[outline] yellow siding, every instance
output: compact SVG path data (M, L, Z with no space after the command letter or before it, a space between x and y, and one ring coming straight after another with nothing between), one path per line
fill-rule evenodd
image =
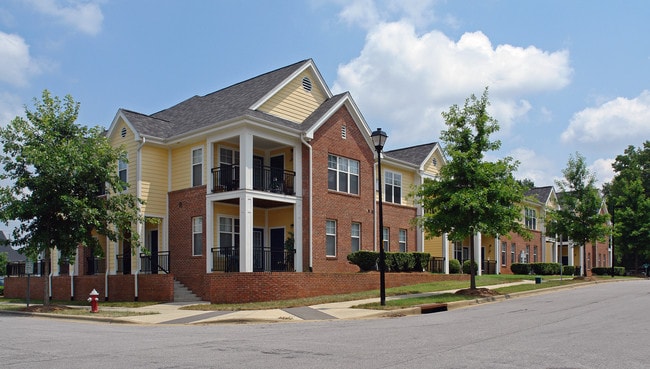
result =
M167 185L168 169L168 149L149 147L146 146L142 148L142 171L141 198L146 201L142 208L145 213L154 214L166 214Z
M191 186L191 150L198 147L201 145L196 143L172 150L172 154L171 163L172 167L171 176L171 190L173 191L188 188ZM205 147L203 151L204 157L204 167L207 163L205 158L206 154Z
M273 209L269 210L269 224L268 224L270 228L279 227L286 227L287 231L288 232L292 231L290 225L294 223L294 211L293 207L287 207L285 208Z
M302 123L326 98L325 93L318 87L317 80L310 71L306 71L298 76L273 96L260 107L259 110L266 113L298 123ZM312 89L309 93L303 88L302 81L304 77L308 77L312 82Z
M424 241L423 250L425 253L429 253L432 257L444 257L443 250L442 237L435 237L431 238L426 238Z
M435 151L433 155L433 158L431 159L426 163L425 162L424 171L425 173L433 176L437 176L442 166L443 161L442 156L441 156L439 151ZM433 164L433 159L435 159L436 163L436 165Z
M126 192L135 194L136 189L137 167L137 150L138 142L135 141L135 135L120 117L115 129L112 133L111 137L109 137L109 141L113 147L121 147L127 151L128 162L127 176L129 186ZM121 133L124 128L126 128L126 133L125 137L121 137ZM117 169L117 163L116 165L116 171Z

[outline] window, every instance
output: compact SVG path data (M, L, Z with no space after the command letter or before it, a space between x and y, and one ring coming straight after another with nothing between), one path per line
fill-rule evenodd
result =
M525 227L529 229L534 230L536 229L536 210L529 208L525 208Z
M399 229L399 242L400 252L406 252L407 250L407 230L405 229Z
M239 219L228 217L219 217L219 247L222 254L230 255L238 251L239 243Z
M383 230L382 235L384 250L385 252L389 252L390 250L390 230L388 227L384 227Z
M515 259L516 249L516 245L517 244L513 243L511 245L511 264L513 264L517 261Z
M192 220L192 227L193 255L198 256L203 254L202 229L202 217L193 217Z
M463 251L462 246L460 242L454 242L453 246L453 250L454 258L460 262L462 263L463 259Z
M533 251L534 249L533 258L533 262L538 262L538 246L534 246Z
M124 182L128 182L128 172L127 174L128 168L128 163L126 159L120 159L118 162L118 173L120 181Z
M361 228L361 224L355 222L351 224L351 252L355 252L360 250L360 244Z
M326 256L336 256L336 220L326 220Z
M507 261L507 242L502 242L501 245L501 265L504 266L506 265Z
M401 196L402 178L402 174L386 171L385 174L385 201L388 202L399 204L401 203Z
M328 189L331 190L353 194L359 194L359 161L336 156L334 155L328 155Z
M530 245L526 245L526 251L524 261L521 261L525 263L530 263Z
M192 186L198 186L202 185L203 165L203 152L202 148L192 149Z
M219 159L220 163L224 164L237 165L239 164L239 152L235 150L228 148L220 148L220 157Z

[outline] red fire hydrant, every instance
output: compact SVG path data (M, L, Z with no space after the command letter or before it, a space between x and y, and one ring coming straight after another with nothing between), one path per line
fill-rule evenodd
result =
M88 300L91 304L91 311L92 313L96 313L100 310L98 308L98 304L99 298L98 300L99 293L95 290L97 289L93 289L90 294L90 296L88 299Z

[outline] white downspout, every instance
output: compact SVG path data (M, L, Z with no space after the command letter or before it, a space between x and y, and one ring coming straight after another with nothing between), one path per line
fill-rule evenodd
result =
M146 137L142 136L141 141L137 149L136 170L136 197L139 199L141 196L142 162L142 154L141 150L144 145L146 141ZM141 266L141 262L137 252L136 254L136 268L134 277L135 291L135 301L138 301L139 282L138 277ZM144 239L144 235L142 229L142 223L137 225L140 240ZM138 212L141 213L140 205L138 205Z
M309 271L312 272L313 270L313 148L308 142L304 135L301 135L301 142L308 147L309 153Z

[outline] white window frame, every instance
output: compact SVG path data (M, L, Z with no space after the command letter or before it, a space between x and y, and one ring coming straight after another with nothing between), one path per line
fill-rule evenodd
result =
M351 227L351 252L361 251L361 223L357 222L352 222Z
M402 174L397 172L386 170L384 173L384 184L385 182L384 201L391 203L401 204L402 184Z
M390 250L390 228L388 227L384 227L382 233L382 243L385 252L389 252Z
M229 248L239 246L239 237L240 231L239 218L228 216L218 216L218 246L220 250L225 247ZM230 235L231 241L231 245L222 245L221 242L222 234ZM226 225L229 228L225 229L221 226ZM223 221L227 221L227 224L222 222Z
M400 252L407 252L407 233L408 233L406 229L399 229L399 244Z
M533 230L536 230L536 223L537 218L536 215L536 211L535 209L526 207L524 211L525 211L525 224L526 228Z
M190 157L191 163L191 187L200 186L204 184L203 176L203 167L204 159L203 146L191 149L191 159ZM195 167L199 167L199 173L198 184L195 180ZM196 157L194 152L200 151L200 156L198 157L199 161L195 161Z
M328 189L339 192L347 193L355 195L359 195L360 189L360 161L343 157L332 154L328 154ZM330 181L330 176L331 174L335 175L335 183L333 187ZM346 188L342 188L341 182L344 175ZM356 182L352 179L356 177Z
M120 159L118 161L118 176L122 182L127 183L128 183L128 157L124 157L126 158L124 160ZM121 174L124 173L124 175Z
M337 245L337 220L327 219L325 228L326 238L325 253L327 257L336 257ZM332 250L329 249L332 248Z
M203 218L202 216L192 217L192 256L203 256Z

